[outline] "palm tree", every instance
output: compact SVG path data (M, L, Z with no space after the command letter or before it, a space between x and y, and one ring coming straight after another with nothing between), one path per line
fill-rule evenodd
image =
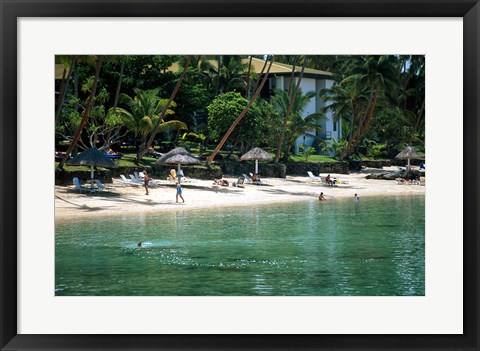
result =
M303 64L301 70L297 83L292 93L292 89L294 78L295 66L293 66L291 74L290 85L288 91L286 95L288 98L288 107L282 111L284 118L278 142L276 155L274 161L276 164L279 160L282 148L288 120L290 116L293 106L296 102L296 97L299 92L301 82L307 62L306 58Z
M299 89L295 97L289 95L288 91L280 90L275 90L275 94L273 95L271 100L272 104L279 114L285 116L288 114L287 122L284 121L283 132L285 136L286 145L284 159L288 156L295 140L305 132L310 131L323 131L317 120L325 116L322 114L313 114L303 118L302 113L312 98L315 97L315 92L310 92L304 93ZM277 146L276 162L280 159L281 150L284 148L283 142Z
M63 75L60 87L59 96L57 104L57 107L55 115L55 122L57 122L60 116L61 111L64 101L68 86L73 72L75 71L78 58L78 55L73 55L69 60L62 56L58 57L59 61L64 62L65 67L63 73ZM68 73L65 78L66 71L66 67L68 67Z
M93 105L101 68L105 56L101 55L96 58L96 63L95 74L92 88L90 93L88 102L83 115L82 119L75 135L72 141L63 158L59 164L59 168L62 169L64 165L77 143L87 120L88 119L90 110Z
M288 160L289 155L290 157L291 150L295 143L298 138L307 133L313 131L320 132L324 132L323 127L319 124L319 120L326 117L322 114L312 114L306 117L303 117L297 114L292 115L287 124L286 135L286 149L283 158L284 160Z
M191 56L187 55L184 66L183 70L168 100L161 111L158 119L155 124L154 128L152 130L148 139L146 142L142 143L140 148L137 153L137 157L136 158L137 162L141 159L147 150L149 149L153 142L157 133L160 131L160 126L165 123L164 118L166 113L176 96L187 72L191 60ZM200 56L197 56L196 62L200 61ZM187 129L186 125L182 122L185 127L184 129ZM162 127L165 128L165 126Z
M117 107L115 112L123 118L126 127L135 134L135 136L140 138L140 144L144 145L149 134L153 130L159 119L167 104L167 99L161 99L158 95L159 89L144 91L137 88L134 89L135 95L133 98L123 93L122 100L126 104L126 109ZM158 129L159 132L176 129L187 129L186 123L176 120L164 121L162 120ZM166 109L164 116L174 114L174 110ZM170 105L175 106L174 102Z
M349 142L341 158L342 159L347 156L354 146L358 144L368 127L375 110L380 92L388 92L394 96L397 90L397 84L399 78L398 62L394 56L387 55L381 56L353 56L347 63L347 70L350 73L343 82L355 82L364 85L368 91L369 96L367 106L362 116L360 116L358 125L354 126L353 137Z
M341 119L349 122L349 129L348 142L351 142L353 138L354 127L365 108L367 101L366 88L357 81L352 81L350 82L346 82L334 84L330 89L325 89L320 92L321 100L329 104L322 109L323 112L332 111L335 122Z

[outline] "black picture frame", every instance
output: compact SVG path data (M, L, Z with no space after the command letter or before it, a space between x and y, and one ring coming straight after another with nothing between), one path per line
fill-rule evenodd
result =
M245 349L272 350L276 349L309 350L479 350L479 316L478 291L479 273L478 207L479 93L479 24L480 6L477 0L422 0L418 1L352 0L152 0L89 1L52 0L0 0L1 27L0 146L0 217L0 350L174 350L193 349L214 350ZM464 265L463 270L464 292L464 333L460 335L110 335L33 335L17 334L17 254L16 250L17 216L17 186L15 177L10 176L17 167L17 155L13 146L17 144L17 17L187 17L429 17L463 17L464 143L464 184L468 184L468 190L463 193L464 205Z

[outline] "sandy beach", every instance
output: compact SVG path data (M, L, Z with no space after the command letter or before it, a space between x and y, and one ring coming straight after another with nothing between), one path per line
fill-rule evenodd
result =
M150 194L146 196L143 186L136 187L126 186L118 179L114 179L112 184L106 184L113 189L109 192L89 194L73 191L73 186L55 186L55 216L56 220L98 216L133 215L143 212L173 211L189 209L200 209L231 206L246 206L253 204L282 203L292 201L306 201L317 198L322 191L329 202L342 198L352 198L356 192L361 198L375 196L397 196L424 195L426 187L418 185L401 185L391 180L383 180L365 179L366 175L381 172L389 169L383 169L364 169L360 172L348 174L331 174L332 178L337 178L345 183L334 186L329 186L302 176L288 176L284 179L278 178L266 178L261 180L265 185L245 184L244 188L230 186L226 187L214 185L213 181L192 179L188 182L182 183L183 193L186 203L175 203L175 182L167 180L159 180L159 185L150 189ZM236 181L236 178L225 176L230 182Z

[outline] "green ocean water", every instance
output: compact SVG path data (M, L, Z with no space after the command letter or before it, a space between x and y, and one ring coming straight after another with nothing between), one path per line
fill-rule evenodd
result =
M408 296L425 294L425 200L423 196L408 197L364 198L359 202L348 199L335 199L322 204L315 200L290 204L201 210L181 208L176 212L98 219L87 219L57 222L55 237L55 295L60 296L96 295L113 296L260 296ZM143 248L137 248L137 241L143 241Z

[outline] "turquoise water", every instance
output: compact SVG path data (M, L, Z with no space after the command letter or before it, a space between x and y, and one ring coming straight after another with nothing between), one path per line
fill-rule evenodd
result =
M313 200L300 203L208 210L183 209L173 212L123 217L61 221L56 224L55 245L56 295L189 296L261 295L272 296L285 295L292 296L425 295L425 198L420 196L386 198L364 198L358 203L345 199L321 203ZM137 241L143 241L143 248L137 248Z

